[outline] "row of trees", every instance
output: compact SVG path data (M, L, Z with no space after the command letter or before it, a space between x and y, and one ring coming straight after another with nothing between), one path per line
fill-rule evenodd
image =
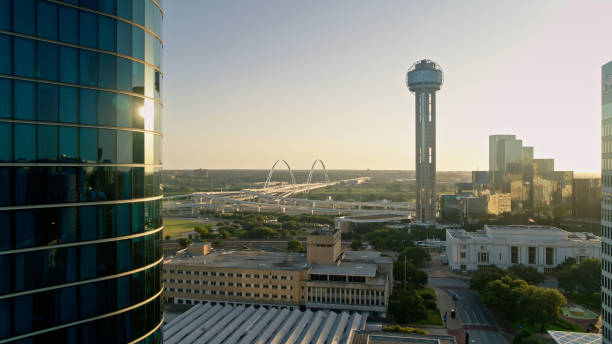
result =
M480 291L483 291L487 284L493 281L498 280L505 276L508 276L514 279L519 279L525 281L527 284L534 285L544 282L544 275L538 272L536 268L520 264L512 266L505 270L499 268L495 266L488 267L488 268L476 272L470 281L470 288Z
M585 259L579 263L573 258L570 257L562 264L558 267L556 276L559 284L559 288L563 289L567 293L572 293L576 292L588 294L599 292L601 289L600 283L601 279L601 263L600 259L594 258Z
M503 313L505 317L511 320L519 320L523 319L530 323L540 323L543 331L545 323L552 323L560 319L562 309L567 303L566 299L557 289L539 287L529 284L523 280L506 275L499 279L488 283L482 291L481 296L484 303L488 306Z

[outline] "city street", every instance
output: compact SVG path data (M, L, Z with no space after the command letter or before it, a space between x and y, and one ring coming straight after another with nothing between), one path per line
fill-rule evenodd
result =
M447 313L448 315L447 330L450 335L454 335L459 344L465 344L465 331L469 332L469 343L511 343L503 335L487 307L481 302L479 294L475 291L469 289L469 280L466 278L455 276L449 271L447 266L440 263L439 253L432 253L432 260L426 270L429 278L428 281L429 287L433 288L438 296L438 307L442 314ZM456 318L454 319L450 316L453 308L456 312Z

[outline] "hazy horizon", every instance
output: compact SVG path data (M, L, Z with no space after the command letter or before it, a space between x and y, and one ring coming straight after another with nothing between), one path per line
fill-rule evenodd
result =
M414 101L404 82L405 72L413 62L428 57L442 65L446 80L438 95L437 144L437 170L471 171L488 169L488 135L513 133L527 145L534 146L535 158L555 158L555 169L600 173L601 65L612 59L606 17L612 8L612 2L532 1L494 2L480 1L420 3L401 1L302 2L262 1L255 3L231 0L220 2L167 2L165 10L165 113L164 166L168 169L268 169L276 159L286 159L295 169L309 169L314 159L322 159L329 169L414 170Z

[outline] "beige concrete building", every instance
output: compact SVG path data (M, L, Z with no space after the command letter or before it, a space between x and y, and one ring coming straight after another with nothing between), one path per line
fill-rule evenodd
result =
M204 245L191 246L174 257L167 258L164 263L163 276L165 289L164 298L166 302L182 304L199 304L205 302L219 302L225 304L245 305L252 304L281 306L317 309L351 310L371 313L377 316L384 316L387 310L388 300L392 290L392 259L374 251L340 251L340 231L328 231L307 237L307 254L245 250L209 250L210 246Z

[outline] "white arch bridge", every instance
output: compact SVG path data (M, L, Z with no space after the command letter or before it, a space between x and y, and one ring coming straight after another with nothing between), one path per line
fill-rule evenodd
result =
M298 213L327 213L378 214L391 212L404 215L412 215L414 211L414 204L406 202L356 202L325 200L312 200L290 197L295 194L339 184L358 184L371 178L365 177L330 181L324 162L318 158L313 162L304 183L297 183L292 168L286 160L279 159L275 161L269 170L262 188L253 188L227 192L196 192L189 194L164 197L163 210L174 210L191 208L192 212L198 209L232 210L271 211L286 211ZM289 173L288 181L272 185L271 180L276 167L285 165ZM323 171L323 182L313 182L313 174L318 163Z

